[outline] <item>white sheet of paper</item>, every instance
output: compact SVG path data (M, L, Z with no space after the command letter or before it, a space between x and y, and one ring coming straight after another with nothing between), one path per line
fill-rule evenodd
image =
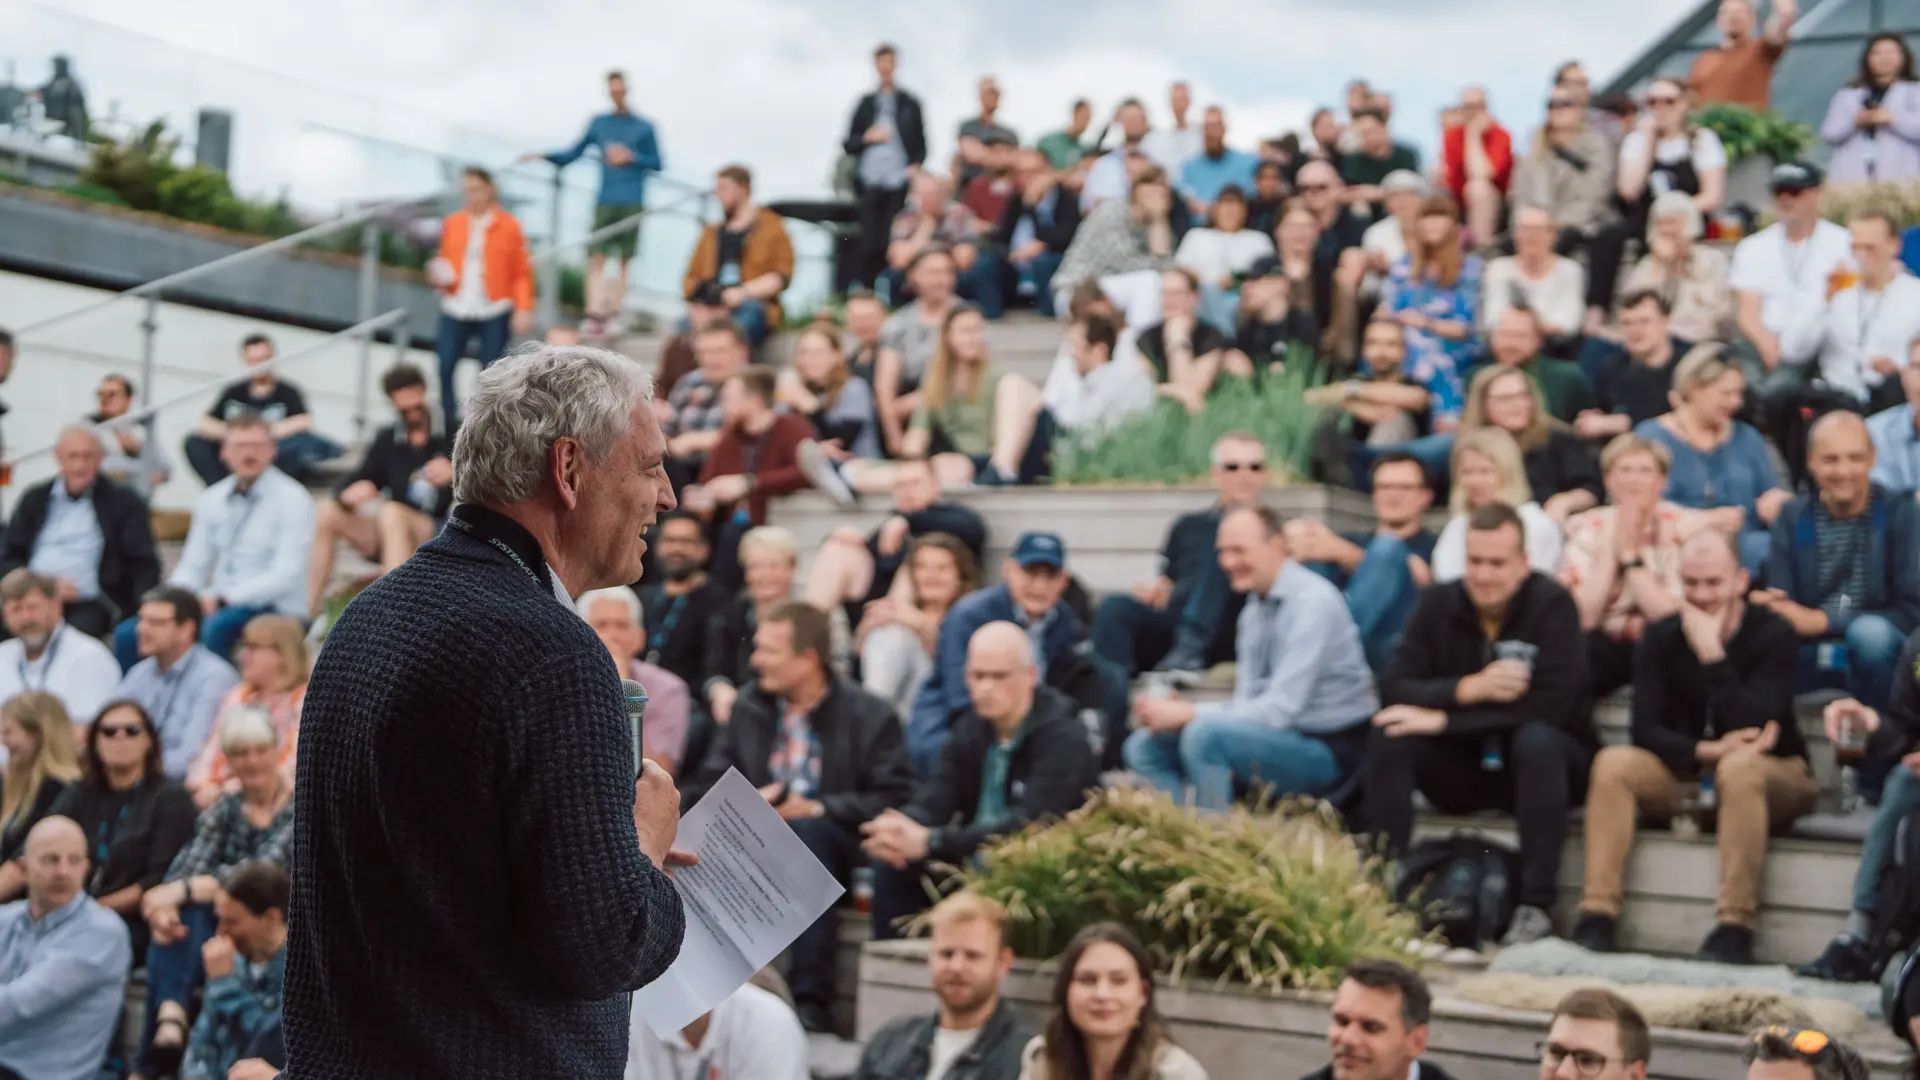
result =
M731 769L682 819L674 845L698 856L697 866L674 869L672 879L682 899L687 919L683 944L677 959L659 979L635 993L632 1006L663 1041L718 1005L774 959L846 892L738 769Z

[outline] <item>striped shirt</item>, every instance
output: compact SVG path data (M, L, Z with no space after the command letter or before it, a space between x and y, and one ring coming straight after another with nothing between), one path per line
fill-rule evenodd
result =
M1819 609L1831 616L1839 615L1860 604L1868 594L1868 571L1866 554L1869 542L1873 507L1871 502L1856 516L1843 519L1834 517L1823 501L1814 500L1811 508L1816 545L1815 570L1816 597Z

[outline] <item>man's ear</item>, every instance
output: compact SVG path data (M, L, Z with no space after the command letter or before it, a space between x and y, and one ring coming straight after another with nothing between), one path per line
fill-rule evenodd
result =
M550 476L555 492L568 510L576 509L579 504L580 473L584 464L584 452L579 443L569 437L555 440L550 449L548 464Z

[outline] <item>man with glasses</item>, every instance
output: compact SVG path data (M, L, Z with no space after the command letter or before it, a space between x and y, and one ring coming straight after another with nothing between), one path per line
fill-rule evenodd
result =
M1733 345L1747 374L1750 392L1763 403L1793 396L1801 387L1825 337L1829 299L1836 276L1854 272L1851 234L1845 227L1824 219L1820 214L1823 174L1809 163L1791 162L1776 166L1770 178L1778 222L1742 240L1735 249L1728 281L1736 296L1738 339Z
M146 709L161 747L164 771L171 777L182 777L207 742L220 701L239 680L236 670L225 660L198 643L202 613L200 602L190 591L169 585L154 589L142 598L135 630L141 659L120 681L112 697L134 699Z
M170 467L157 446L149 442L147 425L138 422L110 426L100 434L109 449L100 469L106 476L136 492L143 499L150 498L153 489L166 481L170 474ZM131 412L135 390L129 377L109 373L96 388L97 411L84 417L86 424L105 425Z
M1175 519L1160 550L1161 571L1152 581L1136 583L1128 593L1108 596L1095 615L1090 636L1095 653L1132 675L1148 669L1194 674L1233 657L1238 602L1219 566L1215 542L1222 517L1233 508L1256 505L1266 482L1266 448L1252 432L1228 432L1212 445L1212 482L1219 497L1214 506Z
M1814 1029L1798 1029L1782 1025L1759 1028L1750 1035L1742 1051L1747 1080L1868 1080L1873 1071L1860 1053L1851 1046Z
M1290 554L1343 589L1349 609L1360 631L1370 669L1383 674L1420 592L1432 582L1431 559L1437 537L1424 526L1424 515L1433 501L1424 466L1414 456L1400 451L1388 451L1373 462L1371 503L1378 523L1373 533L1337 533L1321 522L1301 517L1288 522L1285 531Z
M1652 1041L1646 1020L1633 1004L1610 990L1584 987L1568 993L1555 1007L1545 1042L1537 1044L1540 1080L1647 1080Z
M111 650L63 617L61 582L21 565L0 576L0 611L13 638L0 643L0 702L25 692L44 691L58 697L76 726L90 724L109 697L120 672ZM0 765L6 761L6 751L0 747Z

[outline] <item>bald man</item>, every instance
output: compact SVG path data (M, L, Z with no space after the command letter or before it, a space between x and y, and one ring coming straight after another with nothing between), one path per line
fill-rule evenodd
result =
M24 845L28 899L0 907L0 1076L42 1080L92 1080L99 1073L119 1024L132 952L124 920L84 893L88 864L86 837L74 820L49 816L33 826Z
M864 849L877 866L871 910L876 939L898 937L897 922L926 908L928 900L921 882L930 861L962 866L987 841L1018 831L1036 818L1064 815L1082 804L1087 790L1098 785L1099 769L1090 734L1102 724L1098 717L1083 722L1070 698L1043 685L1028 631L1012 622L998 621L982 625L969 639L964 673L971 707L955 719L933 775L922 784L904 810L887 810L862 827Z
M1871 708L1884 708L1891 688L1894 665L1904 641L1920 623L1920 508L1905 495L1894 495L1869 480L1876 454L1864 420L1850 412L1831 412L1820 418L1808 433L1808 468L1818 495L1794 498L1778 514L1772 526L1772 553L1765 588L1753 591L1749 601L1783 616L1802 641L1798 690L1842 689Z

